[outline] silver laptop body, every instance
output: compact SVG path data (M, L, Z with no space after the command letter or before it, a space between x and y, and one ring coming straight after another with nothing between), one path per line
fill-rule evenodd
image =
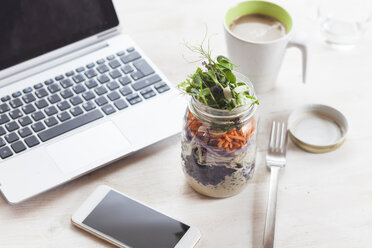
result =
M0 125L7 132L1 137L5 144L1 147L7 147L13 155L0 160L0 190L9 203L18 203L110 163L138 150L179 132L181 127L180 123L184 114L185 104L182 98L167 79L128 35L120 32L120 24L93 35L27 60L0 71L0 97L10 96L10 100L0 102L10 105L8 110L0 114L5 115L20 128L9 131L9 122ZM36 121L30 116L32 123L23 126L14 114L21 113L22 117L26 116L23 107L31 103L37 111L41 111L46 116L40 121L46 128L36 133L33 128ZM35 86L41 83L49 95L44 97L49 107L54 106L59 112L50 116L45 113L46 108L36 106L36 101L41 101L36 94ZM82 96L86 91L92 91L96 97L90 100L95 104L95 109L87 111L82 104L87 102ZM108 92L103 95L108 103L100 106L96 101L100 96L94 91L103 84ZM98 85L89 89L86 83L90 80L85 74L89 69L88 65L98 75L93 77ZM120 105L119 109L107 95L113 91L117 92L127 106ZM71 104L70 98L63 98L70 88L74 96L79 95L83 102L76 105ZM147 62L142 77L136 80L137 65L143 61ZM125 64L122 58L135 52L141 57ZM52 79L54 84L58 84L60 90L50 93L47 79ZM55 78L61 75L72 82L71 86L61 85L62 81ZM58 122L50 127L46 126L46 120L54 116ZM23 102L29 92L32 87L31 93L35 95L35 101ZM32 134L24 137L18 132L28 126ZM70 111L79 105L83 112L76 117ZM71 105L67 110L60 111L61 101L66 101ZM97 68L104 63L110 70L101 74ZM60 101L52 104L48 97L59 94ZM85 92L76 93L74 87L79 84L84 86ZM71 119L60 121L61 112L67 112ZM106 74L110 81L102 83L96 78ZM24 105L13 108L15 98L19 98ZM121 76L114 79L110 73L117 68ZM109 63L114 60L119 61L120 66L112 69ZM17 133L18 141L8 142L12 133ZM126 74L123 69L128 65L135 70ZM125 96L121 91L125 87L133 92ZM81 117L88 118L83 125L77 124ZM130 83L118 81L124 77L131 79ZM78 73L84 77L83 81L76 80ZM21 149L23 145L27 148L16 153L14 149ZM111 90L108 83L116 81L113 85ZM118 94L112 94L114 100ZM3 156L8 156L4 149ZM159 77L153 82L155 76ZM112 4L110 0L106 4ZM65 125L58 129L59 125Z

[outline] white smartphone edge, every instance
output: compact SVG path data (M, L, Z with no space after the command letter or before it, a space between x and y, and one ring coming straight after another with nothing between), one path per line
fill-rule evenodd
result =
M155 211L163 214L179 222L184 223L151 207L120 192L106 185L99 185L94 191L83 203L75 212L71 217L71 222L76 226L86 231L119 247L128 248L125 244L107 235L84 224L83 223L84 220L103 199L107 194L111 190L116 192ZM174 248L187 248L194 247L199 240L201 236L200 232L197 228L191 226Z

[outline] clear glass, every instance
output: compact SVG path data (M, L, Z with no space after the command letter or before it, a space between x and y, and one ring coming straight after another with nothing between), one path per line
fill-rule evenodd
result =
M184 173L189 184L193 189L202 194L213 197L220 198L232 196L242 191L246 186L254 171L255 166L256 150L257 116L257 105L253 104L247 104L232 111L215 109L207 106L191 97L185 116L181 142L182 146L182 165ZM253 87L246 77L236 73L238 80L246 82L250 88L254 95Z
M326 41L332 45L341 46L351 46L356 44L362 37L371 19L372 9L371 1L367 0L341 1L335 0L324 0L319 5L317 11L317 16L321 31Z

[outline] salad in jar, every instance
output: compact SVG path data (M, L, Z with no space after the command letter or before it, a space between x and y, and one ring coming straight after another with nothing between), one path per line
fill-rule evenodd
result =
M189 106L186 111L181 143L182 147L182 167L187 180L191 187L198 192L213 197L226 197L234 195L243 190L253 173L255 165L257 122L257 117L256 113L258 102L255 96L253 86L247 78L234 70L235 66L229 59L223 56L218 56L216 60L212 59L210 53L205 51L202 46L199 47L191 47L203 56L202 68L197 68L196 72L189 77L177 87L190 96Z

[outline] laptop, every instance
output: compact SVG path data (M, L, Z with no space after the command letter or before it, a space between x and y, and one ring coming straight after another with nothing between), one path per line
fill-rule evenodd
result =
M185 107L185 102L164 75L127 34L121 32L118 18L112 0L41 0L37 1L15 0L3 0L0 12L1 34L0 49L0 190L8 203L18 203L74 179L179 132Z

